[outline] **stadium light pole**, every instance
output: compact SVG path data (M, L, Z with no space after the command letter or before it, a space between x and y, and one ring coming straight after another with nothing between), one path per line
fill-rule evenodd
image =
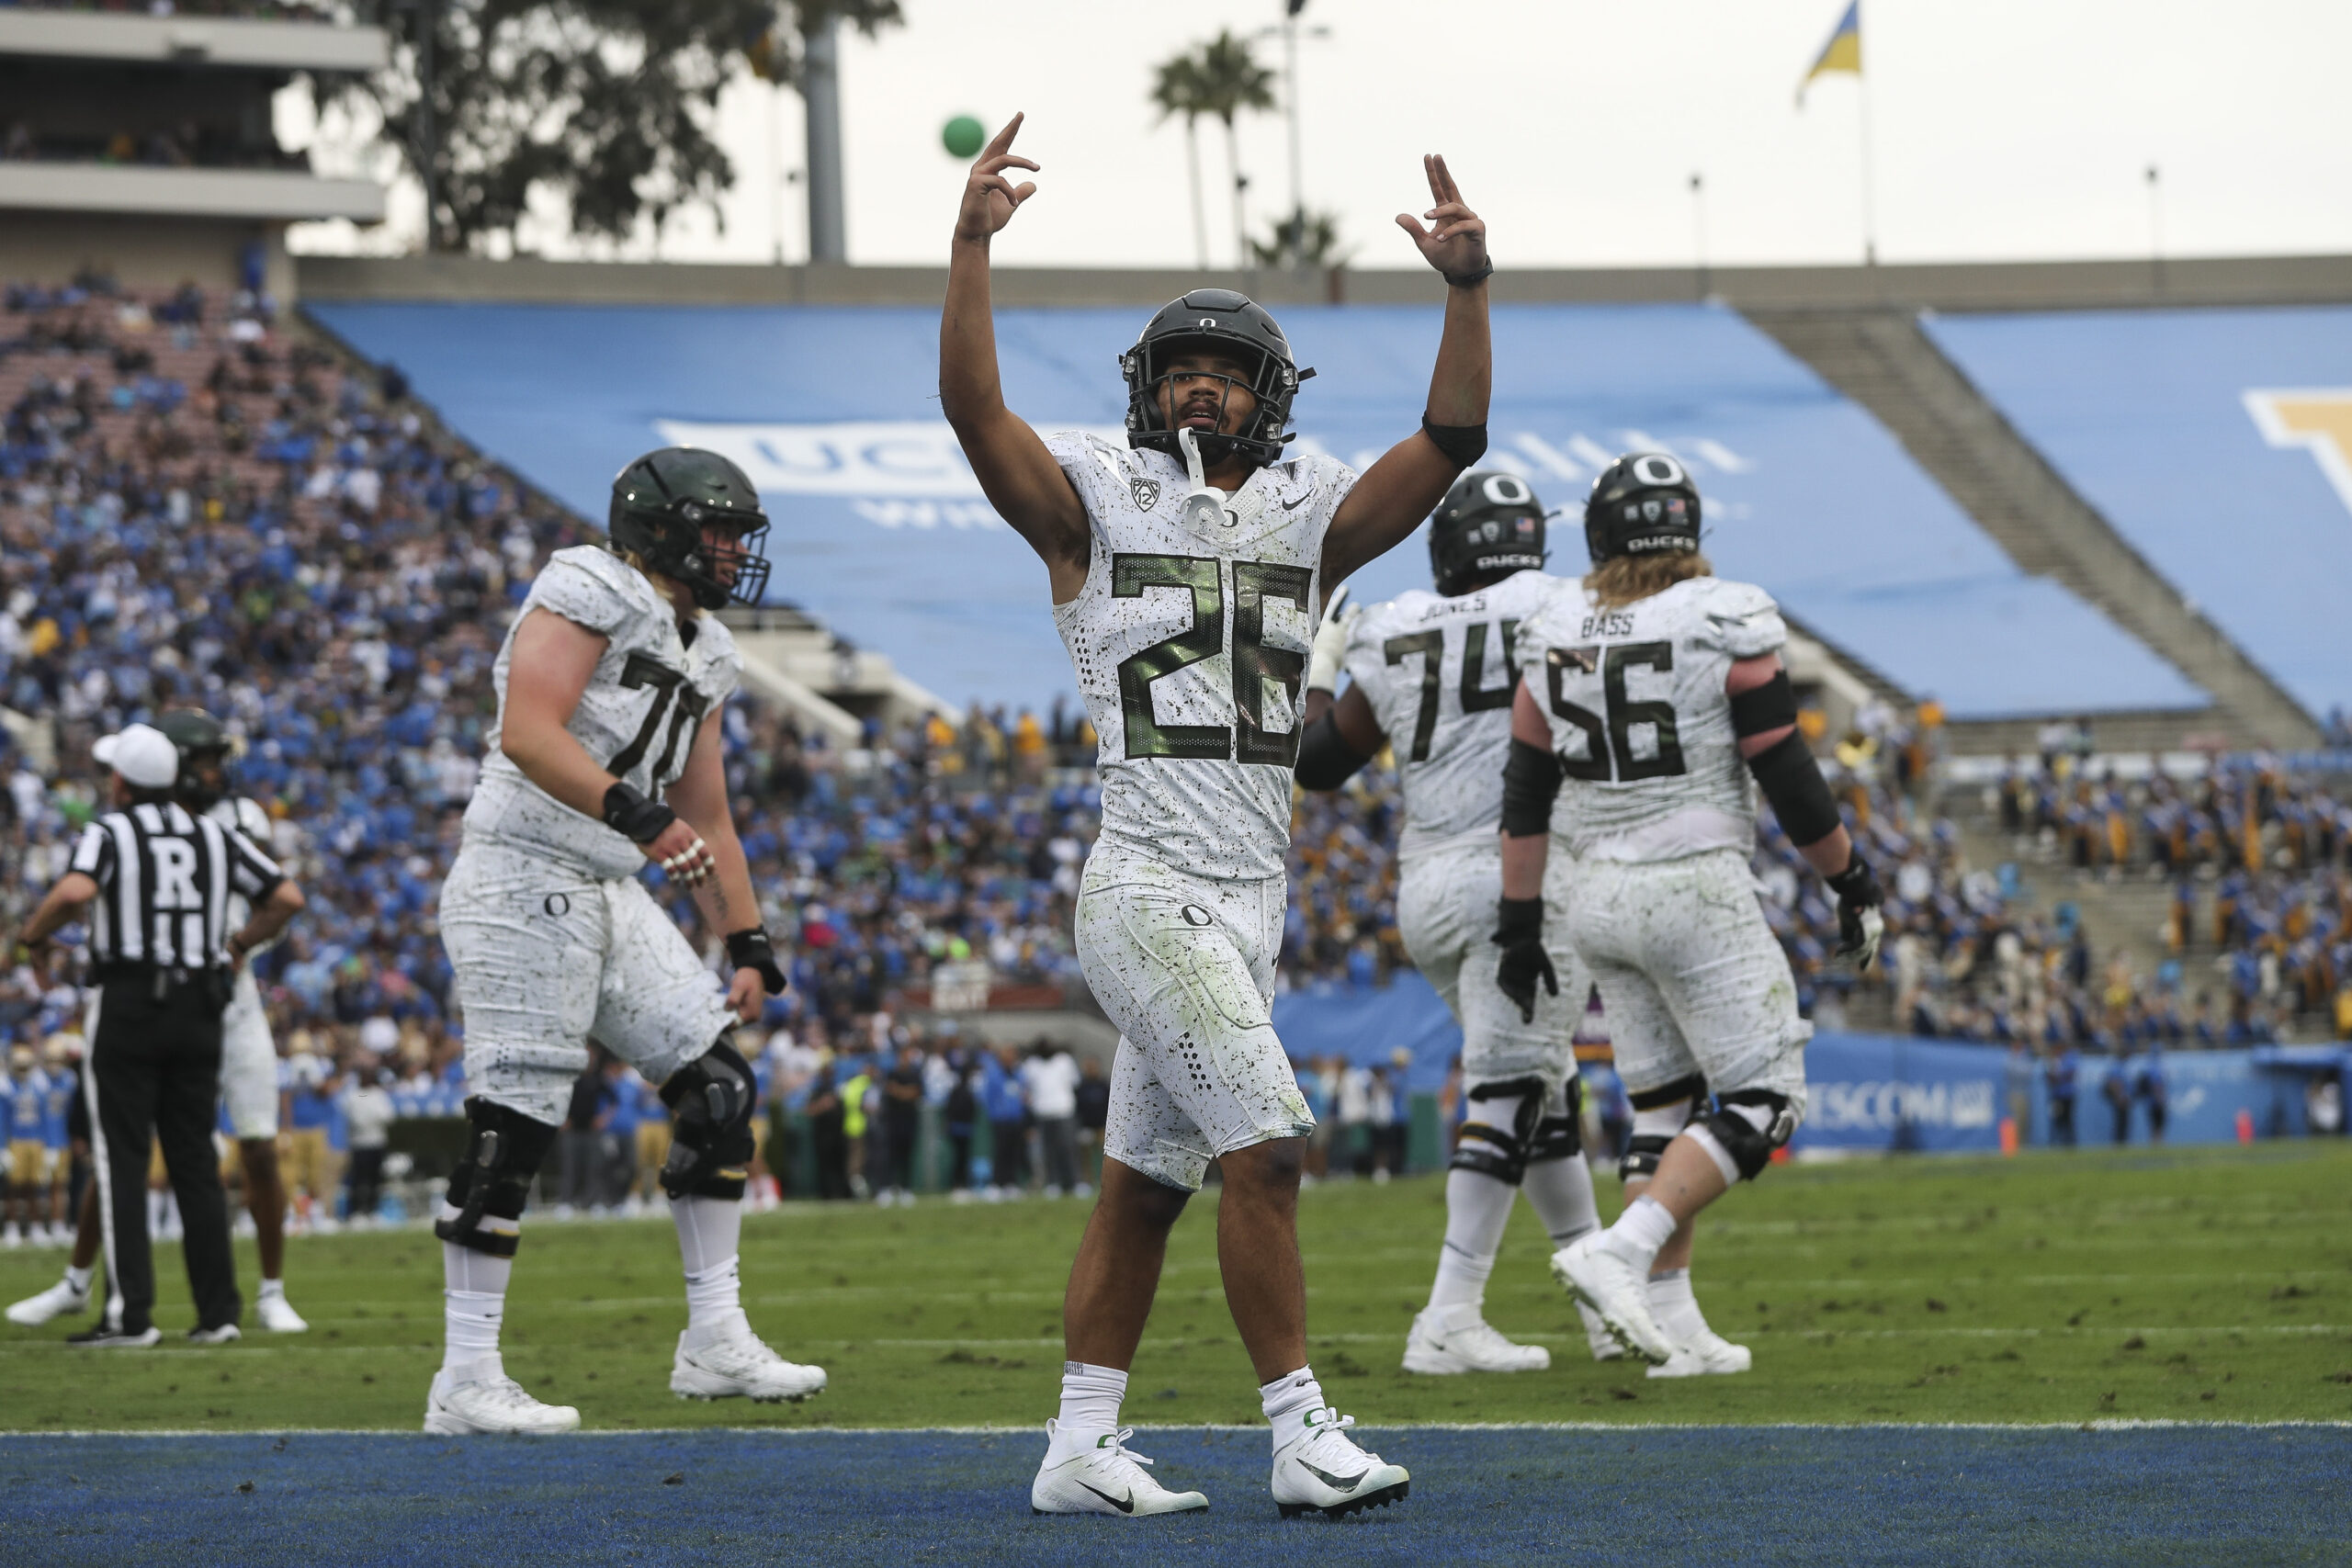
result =
M808 22L804 38L804 98L807 130L806 161L808 215L808 258L811 263L843 265L846 261L838 64L838 17L829 9Z
M1704 179L1702 172L1694 171L1689 175L1688 186L1691 196L1697 296L1703 302L1712 293L1707 241Z
M1280 36L1284 49L1284 95L1287 126L1289 177L1292 209L1286 228L1293 256L1303 257L1306 222L1303 191L1303 168L1298 53L1300 31L1299 17L1309 0L1284 0L1284 17L1279 28L1261 29L1255 37ZM1309 38L1329 38L1329 28L1318 27L1307 29Z
M2144 170L2144 181L2148 195L2153 292L2163 294L2165 285L2163 240L2161 173L2159 165L2151 163Z

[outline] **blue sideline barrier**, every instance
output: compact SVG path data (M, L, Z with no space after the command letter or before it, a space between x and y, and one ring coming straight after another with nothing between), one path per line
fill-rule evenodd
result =
M2052 1124L2040 1062L2013 1062L2007 1048L1884 1035L1822 1032L1807 1046L1808 1114L1791 1146L1796 1150L1997 1152L2001 1121L2025 1104L2018 1130L2021 1144L2046 1144ZM1443 1084L1462 1040L1451 1015L1423 976L1408 971L1385 988L1323 984L1283 994L1273 1002L1274 1024L1291 1055L1301 1060L1335 1055L1354 1064L1386 1065L1399 1047L1411 1053L1405 1086L1414 1095L1433 1095ZM2341 1070L2347 1055L2339 1047L2274 1047L2253 1050L2175 1051L2163 1054L2171 1144L2235 1142L2243 1111L2257 1137L2306 1134L2304 1089L2312 1071ZM2109 1059L2086 1053L2081 1059L2075 1124L2078 1143L2110 1143L2113 1121L2102 1089ZM2128 1141L2150 1141L2146 1103L2132 1104Z

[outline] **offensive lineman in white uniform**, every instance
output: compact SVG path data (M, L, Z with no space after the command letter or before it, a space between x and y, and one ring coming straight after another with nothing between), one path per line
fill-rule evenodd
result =
M1564 584L1544 573L1545 529L1542 504L1520 475L1482 468L1461 475L1430 519L1433 593L1417 590L1350 614L1335 607L1316 637L1297 779L1307 789L1335 789L1387 745L1393 745L1405 810L1396 915L1408 953L1461 1023L1467 1115L1449 1166L1446 1232L1429 1305L1413 1321L1403 1368L1431 1374L1543 1370L1551 1364L1546 1348L1513 1343L1484 1320L1482 1301L1516 1194L1523 1187L1556 1248L1599 1227L1591 1174L1581 1154L1581 1093L1570 1041L1589 989L1566 931L1570 857L1554 856L1544 870L1550 961L1565 983L1526 1015L1494 985L1487 925L1501 886L1498 831L1516 674L1510 652L1520 627ZM1594 1347L1604 1359L1623 1353L1603 1330ZM1331 696L1342 665L1351 680L1346 694Z
M824 1387L824 1371L783 1360L752 1332L740 1303L738 1242L756 1093L753 1074L731 1038L785 983L759 914L727 799L718 718L741 666L728 628L704 612L760 598L768 571L756 547L767 526L751 480L724 457L695 448L664 448L638 458L614 480L609 544L558 550L533 584L494 666L500 726L464 820L463 844L443 887L438 917L464 1017L471 1140L434 1228L444 1243L447 1353L428 1395L427 1432L568 1431L579 1424L574 1408L542 1404L503 1374L497 1340L525 1199L564 1116L591 1035L657 1084L675 1120L672 1152L660 1175L681 1243L690 1318L674 1355L670 1388L682 1397L798 1401ZM725 934L729 983L722 988L635 874L650 861L691 892L709 930Z
M1350 572L1403 539L1483 447L1490 375L1484 224L1464 206L1441 159L1426 159L1433 228L1397 219L1452 287L1423 427L1358 477L1329 457L1282 457L1289 410L1302 373L1270 315L1231 290L1197 289L1161 310L1121 362L1128 388L1128 450L1075 434L1044 441L1002 401L989 305L989 242L1036 188L1004 173L1038 166L1011 152L1017 116L973 164L956 226L941 343L943 407L987 496L1046 562L1057 622L1100 740L1103 828L1080 885L1075 941L1090 987L1122 1031L1113 1072L1102 1188L1074 1264L1066 1299L1064 1393L1030 1501L1038 1512L1148 1515L1205 1507L1204 1495L1160 1487L1125 1448L1118 1410L1174 1223L1213 1157L1220 1162L1219 1257L1227 1302L1256 1372L1274 1445L1271 1488L1283 1515L1350 1513L1405 1496L1408 1473L1354 1445L1308 1367L1295 1207L1309 1114L1268 1011L1285 908L1284 867L1306 660L1325 595Z
M1867 965L1879 945L1883 897L1869 866L1854 850L1817 765L1795 728L1795 702L1777 653L1787 634L1775 604L1760 588L1717 579L1699 551L1700 493L1674 457L1651 452L1622 457L1597 479L1585 512L1591 573L1521 628L1510 758L1505 771L1498 985L1526 1006L1554 977L1544 942L1547 848L1555 834L1577 858L1570 932L1603 998L1618 1070L1636 1108L1635 1132L1668 1137L1648 1185L1612 1225L1555 1254L1554 1274L1631 1349L1668 1375L1746 1370L1747 1353L1708 1330L1682 1274L1679 1292L1661 1292L1653 1275L1687 1268L1692 1218L1740 1179L1755 1179L1793 1133L1805 1109L1804 1046L1812 1026L1799 1016L1792 970L1758 907L1749 866L1754 842L1753 774L1788 835L1838 896L1842 954Z

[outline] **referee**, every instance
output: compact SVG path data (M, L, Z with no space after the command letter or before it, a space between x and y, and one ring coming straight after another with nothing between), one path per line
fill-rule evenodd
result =
M158 1137L185 1225L184 1253L198 1321L187 1337L204 1345L236 1339L242 1305L233 1273L224 1191L212 1141L221 1051L221 1020L235 967L249 950L277 934L303 905L302 896L268 858L235 829L187 813L173 800L179 759L173 742L153 727L135 723L94 747L94 756L110 770L111 809L89 823L76 846L69 870L22 929L23 945L36 950L96 900L89 943L96 993L87 1020L88 1055L84 1078L109 1292L104 1320L69 1343L99 1348L144 1348L161 1338L151 1319L155 1290L144 1202L152 1140ZM227 929L231 893L246 897L254 910L243 930Z

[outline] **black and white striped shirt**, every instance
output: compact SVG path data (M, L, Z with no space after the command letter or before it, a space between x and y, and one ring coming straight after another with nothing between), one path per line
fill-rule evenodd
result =
M258 904L284 879L277 864L236 829L188 813L175 803L142 804L106 813L88 824L77 843L70 869L90 875L99 886L91 930L90 954L97 967L139 963L196 970L228 966L229 904L232 892Z

